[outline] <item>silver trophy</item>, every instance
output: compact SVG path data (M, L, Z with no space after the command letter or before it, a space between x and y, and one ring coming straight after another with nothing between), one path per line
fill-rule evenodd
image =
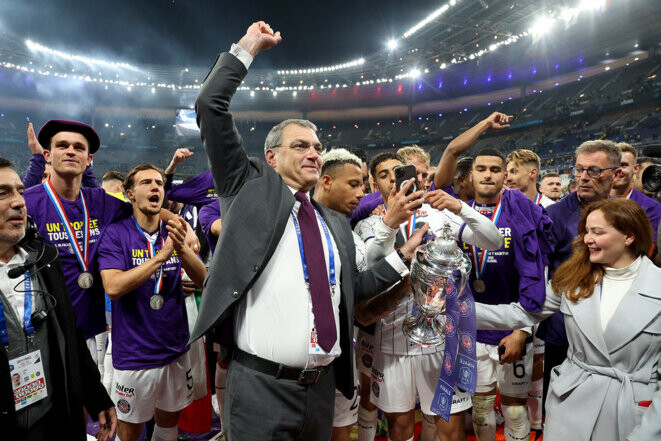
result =
M439 236L432 241L417 248L411 266L411 280L415 304L420 313L416 316L407 316L403 323L403 332L412 341L423 346L437 346L444 343L445 339L444 329L446 300L447 293L456 288L457 296L463 290L472 266L469 258L460 250L452 233L450 226L446 224L441 230Z

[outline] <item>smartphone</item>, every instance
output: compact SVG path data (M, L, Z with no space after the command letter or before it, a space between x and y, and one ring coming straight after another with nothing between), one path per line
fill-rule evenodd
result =
M400 191L405 184L412 178L416 180L414 182L406 193L407 196L414 192L418 191L417 186L417 171L414 165L402 165L404 166L399 166L394 169L395 177L396 182L395 183L397 190Z
M506 350L505 346L503 345L499 345L498 348L498 353L499 361L501 361L504 354Z

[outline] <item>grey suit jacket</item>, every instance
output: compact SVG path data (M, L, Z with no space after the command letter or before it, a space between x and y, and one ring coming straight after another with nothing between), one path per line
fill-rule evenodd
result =
M546 404L547 414L544 437L550 441L560 440L639 441L661 440L661 389L658 382L661 372L661 272L649 259L643 256L639 273L603 332L600 320L600 297L597 291L589 298L574 302L555 294L548 284L545 305L540 313L529 313L517 304L495 305L476 304L477 326L481 329L514 329L535 324L558 310L564 315L569 347L567 360L553 370ZM651 400L649 407L643 405Z
M206 281L198 318L190 340L196 340L211 328L220 326L227 337L233 334L232 315L238 300L251 288L273 255L288 222L295 198L280 176L264 161L247 157L228 108L231 98L247 73L244 65L231 54L223 53L218 58L201 89L196 102L197 120L210 165L223 216L223 225ZM402 278L384 259L367 272L358 273L355 263L355 249L351 229L345 217L312 201L326 222L337 244L341 263L340 345L343 354L335 361L336 387L348 398L352 397L354 387L352 334L354 305L383 291ZM291 256L291 263L300 265L300 255ZM290 319L283 316L283 326ZM232 341L226 343L232 348Z

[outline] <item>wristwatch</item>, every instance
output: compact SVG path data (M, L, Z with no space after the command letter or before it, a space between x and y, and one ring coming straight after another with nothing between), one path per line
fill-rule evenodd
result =
M401 250L402 249L397 249L396 252L397 254L405 265L409 266L411 262L410 261L410 260L406 258L406 257Z

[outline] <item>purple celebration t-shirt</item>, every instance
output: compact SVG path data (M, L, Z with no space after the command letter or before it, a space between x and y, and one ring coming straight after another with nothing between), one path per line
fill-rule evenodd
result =
M88 258L90 271L95 279L91 288L83 289L78 286L78 277L83 270L75 255L67 234L55 207L47 195L43 185L37 185L25 190L25 200L28 214L32 217L45 241L57 249L61 259L64 277L72 302L76 316L76 324L82 329L85 338L90 338L106 330L104 291L98 271L96 259L100 237L112 222L123 217L129 217L132 213L132 205L107 194L102 188L80 188L87 204L90 220L90 230ZM59 198L78 239L79 246L83 246L83 232L84 224L81 200L69 201Z
M125 370L134 370L149 369L164 366L178 359L188 348L189 331L181 279L181 263L175 251L163 266L163 280L160 294L164 301L161 309L155 310L150 307L150 300L154 293L158 272L153 275L144 283L133 291L112 302L113 358L114 369ZM149 260L148 241L144 234L138 230L132 217L121 220L109 226L99 248L98 262L100 271L111 269L126 271L130 270ZM167 239L167 232L163 224L162 231L146 232L154 236L156 253L162 249L161 236L164 243Z
M211 172L207 170L181 184L173 185L167 193L167 197L169 200L197 206L203 206L217 200L213 179Z

